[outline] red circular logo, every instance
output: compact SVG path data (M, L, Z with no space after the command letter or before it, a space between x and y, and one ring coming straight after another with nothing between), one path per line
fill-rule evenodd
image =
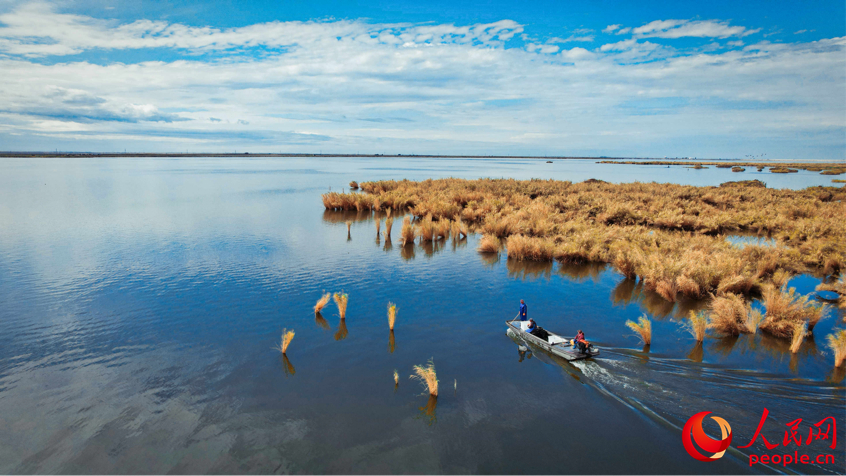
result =
M703 418L712 412L705 411L693 415L686 423L683 428L682 440L686 451L694 458L701 461L713 461L722 457L729 446L732 438L731 428L727 421L720 417L712 416L711 418L717 422L720 427L722 435L721 439L714 439L708 436L704 431L702 426ZM705 456L694 446L694 442L705 451L711 453L715 453L711 456Z

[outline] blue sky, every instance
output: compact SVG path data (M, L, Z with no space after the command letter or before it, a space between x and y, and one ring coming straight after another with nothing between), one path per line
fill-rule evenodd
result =
M846 160L846 2L516 2L497 1L359 2L325 1L219 2L0 1L0 150L326 152L627 156L638 157L739 157L764 153L770 158Z

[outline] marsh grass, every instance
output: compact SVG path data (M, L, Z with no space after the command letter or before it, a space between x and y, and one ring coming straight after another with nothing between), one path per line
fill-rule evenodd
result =
M356 190L359 188L359 184L355 181L352 181L348 183L351 190Z
M846 330L841 329L827 336L827 345L834 353L834 363L835 367L842 367L846 361Z
M799 321L793 324L792 334L790 348L790 352L794 354L798 353L799 349L800 349L804 339L807 334L807 323Z
M413 244L416 238L417 234L416 228L412 225L410 216L406 216L403 221L401 232L401 239L404 245Z
M652 329L651 321L644 315L639 318L637 323L628 319L625 324L632 330L637 333L637 334L646 347L647 346L651 345Z
M498 253L501 246L500 242L498 238L494 236L489 234L484 234L480 240L478 248L478 252L483 253Z
M414 374L409 377L411 378L420 381L428 391L431 396L438 397L438 383L434 363L431 358L427 365L417 365L413 366Z
M771 190L759 181L728 182L717 188L645 183L613 184L596 181L577 183L542 180L483 179L477 180L443 179L418 182L402 181L365 182L359 185L365 193L326 194L322 197L327 210L369 210L376 206L376 200L388 210L406 211L421 220L416 228L408 216L404 222L403 243L414 242L419 228L423 241L445 238L448 224L453 238L468 234L470 227L483 234L480 252L498 252L493 237L505 244L512 259L584 263L611 263L627 278L638 279L669 302L681 296L693 298L725 294L755 295L769 282L779 287L786 273L820 272L833 273L846 264L846 220L837 219L846 214L846 189L831 187L814 187L803 190ZM725 242L725 233L752 233L773 238L774 246L750 245L740 248Z
M685 328L689 331L696 341L700 343L704 341L708 324L708 319L706 313L701 311L700 312L690 311L688 320L685 324Z
M385 229L383 233L384 238L387 242L391 240L391 235L392 227L394 219L392 217L388 216L385 221Z
M289 345L293 339L295 335L294 331L292 330L283 329L282 334L281 341L277 348L282 354L286 354Z
M808 334L812 333L814 327L826 314L826 304L818 304L811 302L809 296L803 296L797 293L793 287L787 290L779 289L772 285L767 285L762 292L762 301L766 311L763 320L759 325L759 329L776 337L788 338L792 336L794 327L798 322L806 322Z
M342 291L341 293L335 293L333 297L338 309L341 320L344 320L347 308L348 300L348 295Z
M387 306L388 321L390 330L393 332L397 314L397 307L393 302L389 302Z
M709 306L708 323L708 327L713 329L720 334L728 336L736 336L745 333L752 333L757 329L757 325L750 329L749 317L752 311L751 305L744 300L741 296L729 293L721 296L713 297Z
M314 307L314 310L315 314L319 314L328 303L331 298L331 293L326 293L322 295L322 296L317 302Z
M351 230L352 221L346 221L347 231L348 231L348 235L350 234Z
M398 387L399 381L399 375L397 370L395 369L393 373L393 378L395 383L395 387Z

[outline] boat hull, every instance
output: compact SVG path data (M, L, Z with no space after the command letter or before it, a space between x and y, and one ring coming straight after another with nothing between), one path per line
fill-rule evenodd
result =
M600 351L594 348L592 352L586 353L582 353L577 350L572 349L569 344L569 340L551 332L547 331L550 335L550 342L546 341L523 330L521 323L526 321L512 320L513 321L505 321L509 332L518 339L526 343L560 357L568 361L580 360L598 356Z

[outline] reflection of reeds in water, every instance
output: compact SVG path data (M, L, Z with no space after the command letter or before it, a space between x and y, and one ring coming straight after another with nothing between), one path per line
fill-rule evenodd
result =
M834 353L834 363L835 367L842 367L846 361L846 330L840 330L827 336L827 345Z
M323 308L324 308L331 298L331 293L326 293L322 295L322 296L317 302L314 307L314 312L317 314L321 312Z
M825 381L832 383L839 383L843 382L846 377L846 367L834 367L827 377Z
M558 266L558 272L562 275L576 282L582 282L589 279L595 282L598 281L602 273L606 268L606 263L583 263L583 264L564 262L560 262Z
M295 374L295 369L294 367L288 358L286 354L282 354L283 366L286 376L293 375Z
M346 327L345 318L339 321L338 331L334 334L334 338L337 342L346 338L348 334L347 325Z
M344 321L346 312L348 300L348 295L342 292L340 293L335 293L333 297L338 309L340 315L340 319Z
M552 262L534 261L523 261L507 258L506 265L509 277L524 280L531 278L543 278L550 279L552 271Z
M500 254L496 253L479 253L479 255L486 266L491 268L495 266L500 260Z
M403 244L400 250L400 254L403 259L407 261L415 259L416 254L415 253L415 246L413 242Z
M391 238L386 238L383 247L383 251L387 253L393 250L393 245L390 239Z
M277 348L282 354L286 354L287 349L295 334L293 330L283 329L282 333L281 342Z
M377 240L378 240L380 236L381 220L379 220L378 217L375 221L376 227L376 234Z
M719 338L712 341L709 347L714 353L724 356L724 357L729 355L739 339L738 335L732 335L720 338Z
M438 381L436 375L435 368L433 360L430 360L428 365L415 365L413 369L415 373L409 377L418 380L426 386L430 395L437 397L438 393Z
M323 317L321 313L317 312L319 313L315 313L315 323L317 323L317 325L325 330L327 330L331 329L331 327L327 320Z
M433 395L430 395L425 406L418 408L421 413L420 417L428 420L428 425L430 426L436 423L437 419L436 414L437 400L437 396Z
M688 359L695 362L702 362L704 355L704 347L702 341L697 341L697 342L691 351L687 355Z
M348 233L348 237L349 239L350 235L352 221L346 221L347 229Z
M391 234L393 222L394 220L389 215L385 222L385 231L383 232L383 236L386 241L390 241L391 239Z
M632 330L637 333L643 343L648 346L651 345L652 330L651 321L644 315L639 317L637 323L630 320L627 320L625 324Z
M632 302L634 299L634 291L637 284L637 280L628 278L622 280L617 284L612 292L612 304L626 304Z
M388 349L391 354L395 351L395 335L393 330L389 330L389 344Z
M804 322L795 322L793 328L793 334L791 338L790 353L796 354L799 350L807 333L807 324Z
M397 313L397 307L395 303L389 302L387 306L388 320L390 330L393 331L396 319Z
M696 340L696 341L700 343L704 340L708 322L706 314L702 311L698 312L691 311L688 320L685 324L686 328Z

